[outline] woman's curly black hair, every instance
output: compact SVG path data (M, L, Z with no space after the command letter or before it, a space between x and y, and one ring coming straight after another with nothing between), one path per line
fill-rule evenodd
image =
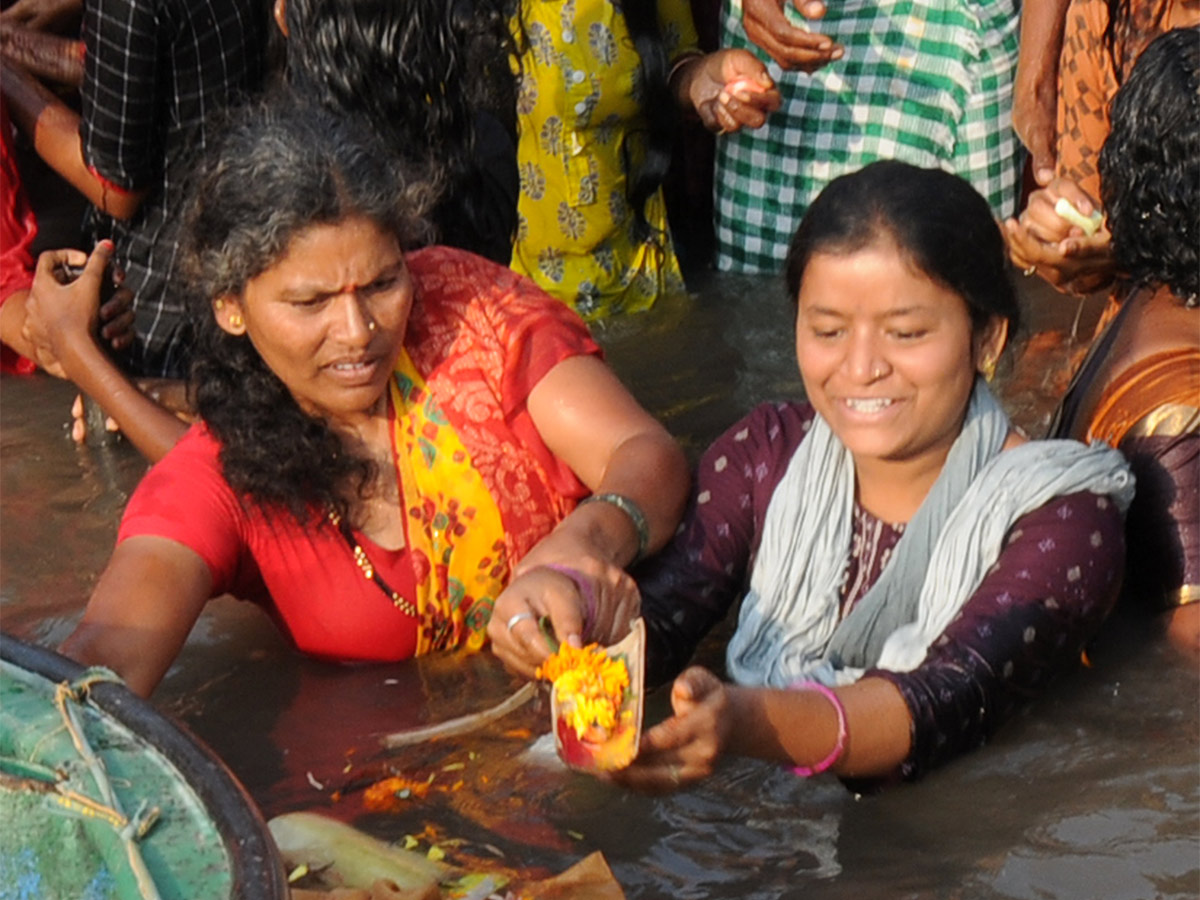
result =
M183 222L182 267L188 282L197 341L190 375L197 411L222 446L220 461L230 487L263 508L285 508L303 521L332 507L345 517L375 473L372 462L350 455L326 422L305 414L245 336L232 336L218 327L210 304L221 296L240 296L247 282L283 258L295 237L309 227L337 223L356 216L366 217L408 247L423 239L427 230L424 214L435 194L427 183L407 176L398 160L383 150L363 123L302 102L285 92L230 113L218 132L222 135L194 176Z
M509 60L516 50L503 0L286 0L286 80L293 89L339 113L363 114L392 152L441 183L444 192L432 214L441 241L508 263L516 220L516 86Z
M889 239L925 276L957 293L965 301L974 331L979 332L996 316L1007 321L1010 337L1019 329L1019 304L1009 276L1005 243L986 200L964 179L939 169L925 169L897 161L878 161L831 181L810 206L791 241L785 265L786 285L792 303L797 302L805 267L815 253L848 254L869 247L882 238Z
M1159 37L1145 49L1112 103L1110 132L1099 158L1102 199L1106 208L1115 261L1120 271L1135 286L1165 285L1190 307L1200 303L1200 28L1175 29Z

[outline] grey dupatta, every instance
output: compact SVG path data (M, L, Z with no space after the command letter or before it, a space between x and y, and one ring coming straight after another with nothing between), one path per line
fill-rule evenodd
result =
M853 682L872 666L907 672L921 663L930 645L954 617L998 557L1012 522L1057 496L1087 490L1112 497L1123 513L1133 495L1133 479L1121 454L1099 443L1089 447L1074 441L1032 441L1001 453L1011 425L983 380L977 378L962 430L936 483L907 527L879 579L839 624L840 584L849 556L854 498L853 458L820 416L815 417L768 504L760 547L727 656L728 674L737 683L785 687L800 679L815 679L831 685Z

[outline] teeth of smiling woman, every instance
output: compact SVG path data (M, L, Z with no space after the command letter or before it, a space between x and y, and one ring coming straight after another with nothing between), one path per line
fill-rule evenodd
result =
M360 369L367 368L368 363L364 362L359 362L355 363L338 363L334 365L335 370L348 371L352 371Z
M845 403L853 411L864 413L873 413L878 412L891 405L892 401L890 398L872 398L868 399L846 398Z

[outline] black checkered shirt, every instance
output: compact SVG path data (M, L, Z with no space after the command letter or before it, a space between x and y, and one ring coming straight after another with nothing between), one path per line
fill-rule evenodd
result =
M149 191L138 212L130 221L116 221L93 209L89 222L94 238L111 237L116 245L114 263L126 270L125 284L133 291L138 341L129 365L136 374L175 376L186 375L189 351L183 291L174 278L181 181L190 161L206 144L205 118L259 84L265 55L268 4L260 0L86 0L83 32L86 48L81 133L85 162L105 180L122 189Z

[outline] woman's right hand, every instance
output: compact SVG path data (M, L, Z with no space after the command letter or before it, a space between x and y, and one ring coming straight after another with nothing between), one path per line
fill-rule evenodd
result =
M513 580L498 597L487 629L493 651L509 669L532 679L538 666L554 651L553 640L580 646L585 642L614 643L628 632L629 622L639 613L640 597L634 580L622 569L597 557L570 529L560 528L544 539L517 565ZM543 616L548 622L553 641L541 630Z

